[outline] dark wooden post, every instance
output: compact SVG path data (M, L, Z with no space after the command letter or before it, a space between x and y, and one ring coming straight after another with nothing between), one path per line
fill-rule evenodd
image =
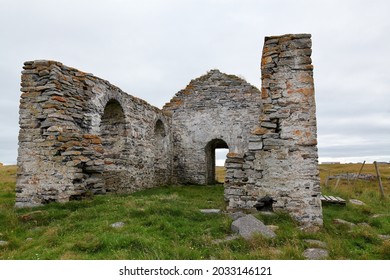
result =
M376 160L375 162L374 160L374 164L375 166L376 172L378 179L380 192L381 194L381 198L384 198L385 196L383 187L379 171L377 164Z

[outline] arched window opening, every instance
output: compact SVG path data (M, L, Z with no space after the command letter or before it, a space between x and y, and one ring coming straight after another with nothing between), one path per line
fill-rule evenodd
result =
M114 161L119 158L124 147L125 141L125 118L122 106L120 104L117 100L111 99L106 105L101 120L100 127L100 131L102 140L102 144L105 152L105 158Z
M154 140L153 147L155 155L155 160L154 164L155 172L155 181L162 185L167 184L169 175L168 172L168 153L167 155L168 147L168 140L166 136L166 131L164 123L160 119L155 123L154 134Z
M226 160L226 155L229 151L229 147L225 141L221 139L212 139L206 146L206 184L224 183L224 168L220 168L219 165L223 162L225 157ZM219 167L216 167L217 163Z
M156 138L161 138L165 137L166 134L164 125L162 121L161 120L157 120L155 127L155 130L154 130Z

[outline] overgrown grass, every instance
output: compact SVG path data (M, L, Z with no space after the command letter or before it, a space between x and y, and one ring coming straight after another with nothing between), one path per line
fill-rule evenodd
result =
M224 242L214 242L232 234L230 229L231 219L225 214L208 215L200 213L199 208L225 208L222 185L210 186L172 186L147 190L128 195L117 195L95 196L92 200L74 201L64 204L53 203L42 207L23 209L15 209L15 178L16 168L12 166L0 167L0 240L9 242L4 246L0 246L0 259L303 259L302 252L310 246L303 239L317 239L327 243L331 259L390 259L390 241L383 241L378 234L390 234L390 215L388 181L384 181L387 200L380 200L378 190L374 182L358 187L353 187L343 183L335 190L331 187L323 189L325 193L338 195L346 199L355 198L366 202L365 207L349 204L345 207L329 205L323 207L324 219L324 227L317 233L307 233L300 230L298 225L286 213L278 213L272 216L256 214L265 224L278 226L276 239L268 239L258 236L247 242L242 238ZM351 228L333 223L334 218L341 218L357 224L366 223ZM124 226L120 228L110 227L114 222L123 222Z

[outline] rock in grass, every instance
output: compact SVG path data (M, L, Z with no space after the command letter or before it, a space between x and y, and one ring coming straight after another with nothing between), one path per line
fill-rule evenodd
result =
M111 227L116 228L121 228L126 224L122 222L117 222L112 224L111 223Z
M8 245L9 243L9 242L1 240L0 241L0 247L4 247Z
M359 200L355 199L349 199L349 201L351 204L358 205L365 205L365 203Z
M247 215L245 216L240 218L234 221L231 226L232 231L237 233L241 235L244 239L248 240L252 238L253 234L258 233L268 238L272 238L276 236L276 234L266 226L259 220L252 215Z
M390 235L385 235L379 234L378 237L383 240L390 240Z
M329 255L328 251L324 249L316 248L307 248L303 253L304 257L309 260L317 260L326 259Z
M241 211L239 211L237 212L228 213L228 214L233 221L245 216L247 215Z
M206 214L217 214L221 213L221 210L219 209L200 209L200 212Z

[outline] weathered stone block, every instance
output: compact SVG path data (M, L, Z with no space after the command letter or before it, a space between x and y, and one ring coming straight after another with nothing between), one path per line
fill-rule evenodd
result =
M237 233L241 235L244 239L248 240L252 238L254 234L259 234L264 236L268 238L272 238L276 237L276 234L266 226L259 220L257 219L252 215L247 215L245 216L237 219L232 223L231 227L232 231Z

